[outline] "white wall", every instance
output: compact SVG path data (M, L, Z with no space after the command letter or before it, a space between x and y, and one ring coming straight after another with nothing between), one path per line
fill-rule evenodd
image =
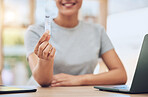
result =
M116 50L124 65L127 71L129 79L128 83L130 83L130 79L132 79L137 61L140 51L142 43L144 36L144 35L148 33L148 7L146 8L139 9L137 10L129 11L121 13L115 14L108 16L107 27L107 32Z

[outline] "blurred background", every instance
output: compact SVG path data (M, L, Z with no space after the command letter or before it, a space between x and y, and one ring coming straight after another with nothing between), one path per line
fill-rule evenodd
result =
M83 20L88 22L99 23L105 27L106 31L110 38L115 48L125 67L128 75L128 80L127 84L131 84L130 83L132 79L137 61L144 36L144 35L148 33L148 0L83 0L83 4L79 14L79 20ZM54 0L0 0L0 84L11 85L22 85L26 84L31 75L30 69L28 64L26 60L24 42L24 34L29 25L36 24L40 24L38 23L44 22L44 18L45 14L50 14L54 17L56 17L58 11L55 4ZM99 70L100 73L108 70L100 58L98 61L100 65L97 67L100 67ZM99 72L97 68L95 72Z

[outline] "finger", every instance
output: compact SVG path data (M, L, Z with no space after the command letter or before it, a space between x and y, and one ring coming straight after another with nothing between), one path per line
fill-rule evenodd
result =
M62 77L63 73L59 73L61 74L57 74L53 76L53 80L54 80L58 79Z
M39 46L46 40L47 37L49 41L50 37L47 32L45 32L40 39L36 46L34 50L35 54L37 54Z
M44 50L43 53L44 58L48 59L48 55L52 47L52 45L50 44L48 45L47 46Z
M55 75L53 76L53 80L55 80L59 78L57 77L59 76Z
M57 74L53 76L53 80L62 79L67 78L67 74L61 73L59 74Z
M49 30L47 31L48 35L50 35L50 31Z
M49 41L50 39L50 33L51 32L47 31L48 35L46 38L46 41Z
M55 83L50 85L53 87L57 87L61 86L61 83Z
M43 58L43 53L44 49L48 46L49 43L48 42L44 42L39 46L38 53L39 54L37 54L39 58Z
M50 57L53 57L54 56L56 51L55 47L54 46L50 54Z
M47 59L50 59L50 53L51 53L53 48L51 44L50 43L50 47L48 53Z
M55 48L53 46L50 51L49 50L48 59L54 58L53 57L55 52Z
M70 86L70 84L66 81L62 81L64 82L54 83L56 84L51 84L52 87L56 87L63 86Z
M56 84L51 84L52 87L56 87L60 86L60 83L54 83Z
M58 81L54 80L50 83L53 84L58 83Z
M40 39L38 43L40 44L45 41L46 41L47 38L50 38L49 32L45 32Z
M62 78L64 79L60 79L52 80L51 84L52 83L53 84L63 82L61 81L66 81L67 79Z
M56 84L51 84L51 87L56 87Z

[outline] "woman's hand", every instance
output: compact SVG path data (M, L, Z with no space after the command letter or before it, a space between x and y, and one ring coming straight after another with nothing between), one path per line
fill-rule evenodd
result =
M50 37L49 32L45 32L38 42L34 50L34 52L38 57L39 58L44 60L48 60L53 61L54 59L56 49L49 43Z
M80 86L82 82L82 77L80 76L76 76L62 73L60 74L58 74L53 76L53 81L52 79L51 85L52 87L65 86Z
M56 49L49 43L50 35L49 36L48 32L45 32L38 42L34 50L34 53L31 55L30 55L29 59L30 57L30 62L29 62L32 66L33 64L32 69L32 73L35 79L40 85L44 87L45 86L49 86L51 83L53 75L53 70L54 58Z

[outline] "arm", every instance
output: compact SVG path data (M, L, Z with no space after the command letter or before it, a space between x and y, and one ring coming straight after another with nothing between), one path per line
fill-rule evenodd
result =
M53 68L54 60L55 50L54 46L52 49L52 45L48 42L50 38L48 35L48 33L44 33L43 35L37 44L35 48L33 53L29 55L28 59L31 70L34 77L37 82L42 86L49 86L51 82L53 75Z
M120 60L114 49L111 50L103 54L102 57L103 60L109 69L109 72L107 72L99 74L93 75L94 74L83 75L82 78L82 85L104 85L119 84L125 84L127 80L127 77L126 72L123 65Z
M127 77L126 72L118 56L114 50L114 49L111 50L103 54L102 57L103 60L109 69L109 72L107 72L99 74L94 75L94 74L79 75L77 76L65 74L60 74L56 75L53 77L52 86L72 86L77 85L75 86L84 85L104 85L121 84L125 84L127 80Z

